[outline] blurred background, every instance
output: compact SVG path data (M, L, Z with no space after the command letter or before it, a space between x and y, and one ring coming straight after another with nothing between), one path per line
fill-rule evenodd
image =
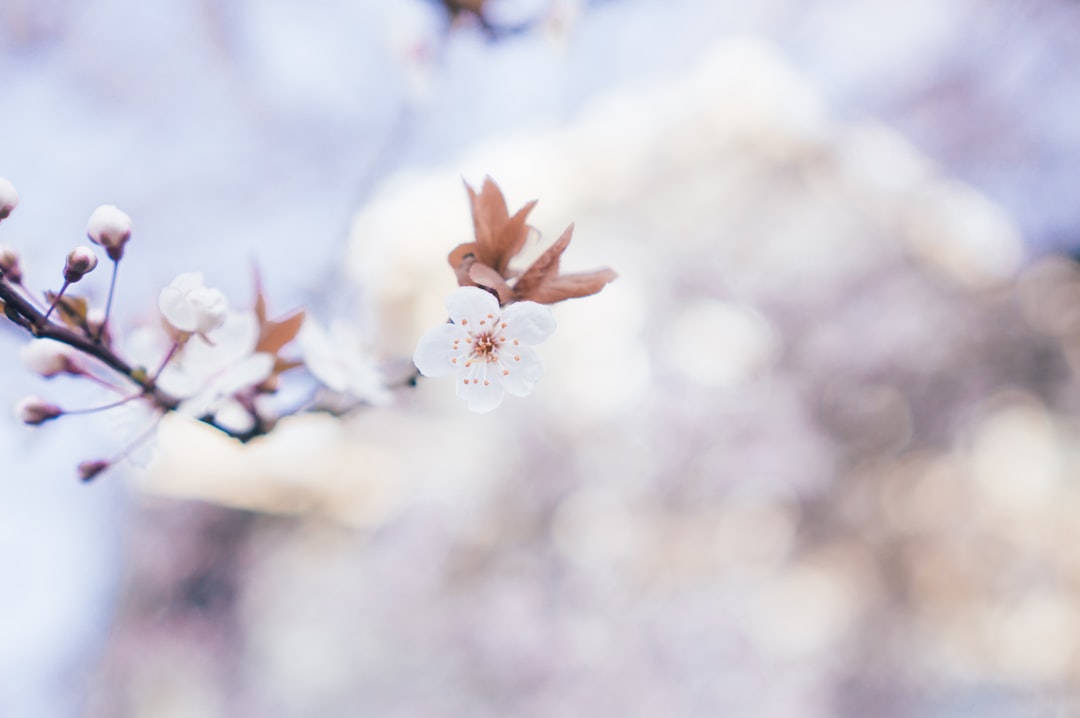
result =
M1080 7L1075 2L699 0L325 0L167 0L143 6L111 0L0 0L0 173L18 186L22 202L0 229L0 241L22 251L31 287L53 287L94 206L115 202L136 221L116 300L120 330L153 320L158 290L179 272L199 270L241 307L251 300L251 263L259 265L275 312L303 305L322 320L350 321L385 360L409 357L419 335L445 318L443 300L456 284L444 256L472 234L464 181L497 180L513 210L536 197L534 255L575 221L566 270L613 266L621 277L598 296L557 305L558 332L541 347L547 370L531 398L509 399L492 415L469 414L448 381L426 380L383 410L285 419L272 435L242 447L203 427L167 420L154 461L79 486L73 467L112 442L107 419L73 417L34 431L3 415L0 522L0 716L719 716L1063 716L1080 714L1079 392L1080 272L1069 254L1080 246L1080 136L1074 120L1080 88ZM19 365L20 333L2 330L0 399L71 396L73 383L38 381Z

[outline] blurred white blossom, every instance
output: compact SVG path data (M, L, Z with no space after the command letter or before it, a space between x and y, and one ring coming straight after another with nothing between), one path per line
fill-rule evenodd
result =
M12 182L4 177L0 177L0 219L6 218L17 205L19 200L18 194Z
M346 393L359 400L375 405L385 404L390 400L390 394L382 375L366 348L360 335L354 328L341 322L333 322L328 330L309 316L305 321L297 338L304 362L308 369L320 382L333 391Z
M225 321L227 309L227 301L223 293L219 290L204 286L202 272L192 272L179 275L167 286L159 294L159 308L166 321L178 331L194 333L206 338L209 333L222 326Z
M224 315L220 326L208 334L206 342L191 340L176 350L157 378L157 385L164 391L183 400L179 408L181 413L197 418L213 414L220 426L231 431L242 432L251 428L253 420L249 407L243 403L251 398L240 396L270 377L274 366L274 356L255 350L259 333L258 320L252 312L229 312ZM161 361L169 349L167 338L152 327L144 327L132 333L129 344L130 355L146 366L153 366Z

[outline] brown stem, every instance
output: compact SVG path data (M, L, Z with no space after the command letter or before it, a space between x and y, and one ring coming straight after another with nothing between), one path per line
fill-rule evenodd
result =
M45 313L43 319L47 321L61 300L68 287L70 286L70 282L66 280L65 281L58 293L55 296L51 304Z
M109 347L94 341L84 335L64 326L51 321L6 279L0 277L0 299L4 304L4 312L10 320L27 330L36 337L56 340L98 360L110 368L126 377L141 388L143 394L165 411L175 410L181 401L158 388L153 380L143 370L137 370L116 354Z

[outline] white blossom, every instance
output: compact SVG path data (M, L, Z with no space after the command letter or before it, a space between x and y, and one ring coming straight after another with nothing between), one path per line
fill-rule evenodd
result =
M258 320L252 312L227 312L223 318L222 325L207 335L208 342L186 342L174 354L157 379L157 385L164 391L183 400L177 411L196 418L213 415L219 425L231 431L244 432L253 426L252 414L240 400L242 394L269 378L274 368L274 356L255 352L259 334ZM165 337L148 327L132 333L127 346L133 359L147 366L155 366L169 350Z
M502 309L490 293L475 287L460 287L446 301L451 322L436 327L422 337L414 354L413 361L422 374L429 377L456 375L458 397L467 400L470 409L479 412L489 412L501 403L504 392L517 396L527 396L542 373L542 362L531 346L542 342L554 331L555 321L548 307L532 302L519 302Z
M389 401L390 393L386 386L382 375L371 356L366 350L360 336L352 327L340 322L330 324L329 331L309 316L305 320L297 339L304 363L313 376L331 390L348 394L357 399L373 405L382 405Z
M198 272L180 274L167 286L159 294L159 308L166 321L178 331L198 334L203 337L223 325L227 310L227 301L223 293L216 289L208 288L203 285L203 274Z
M76 350L66 344L50 339L34 339L20 347L20 357L27 369L45 378L51 378L60 374L81 374L85 370Z
M0 177L0 219L4 219L14 210L18 203L19 197L15 187L11 181L3 177Z
M114 205L102 205L95 209L88 220L87 233L92 242L105 248L111 258L115 261L122 257L124 246L130 238L132 227L132 222L130 217Z

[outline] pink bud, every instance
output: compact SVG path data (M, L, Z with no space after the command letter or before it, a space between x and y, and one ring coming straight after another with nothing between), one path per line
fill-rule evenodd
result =
M84 276L93 270L98 265L98 258L90 248L83 246L79 246L72 250L67 257L64 272L64 277L66 282L73 283L78 282Z
M123 255L124 246L130 238L132 227L131 217L113 205L103 205L94 210L89 220L87 230L88 236L92 242L105 248L110 258L114 261L118 261Z
M80 375L84 373L84 368L75 350L63 343L49 339L34 339L20 348L20 356L25 366L31 371L45 378L51 378L60 374Z
M7 280L13 283L17 284L21 283L23 277L19 255L14 250L9 247L4 245L0 245L0 271Z
M16 406L16 413L25 424L36 426L58 417L63 414L62 409L35 396L23 398Z
M78 475L82 481L87 482L93 479L111 466L110 462L102 460L82 461L78 466Z

